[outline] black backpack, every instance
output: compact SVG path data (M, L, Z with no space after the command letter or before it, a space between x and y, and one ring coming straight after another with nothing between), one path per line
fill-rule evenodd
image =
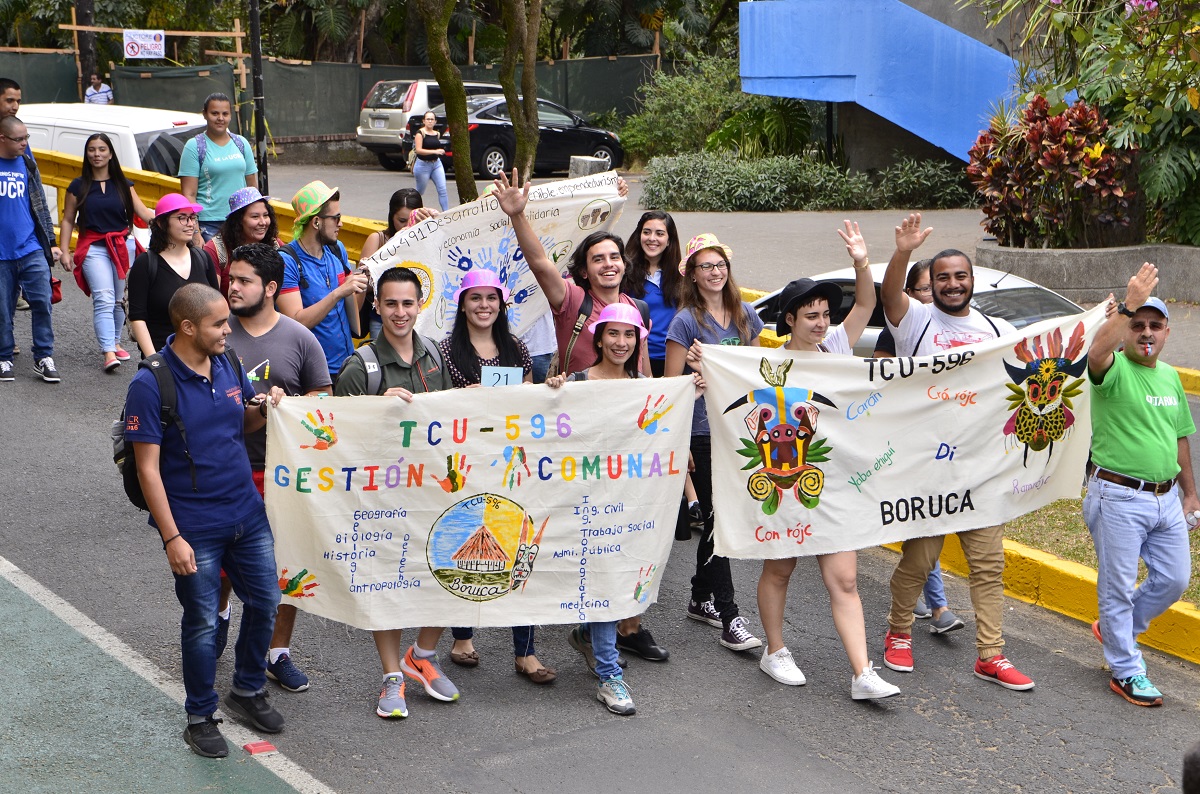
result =
M156 353L141 361L139 368L147 368L153 373L160 393L160 413L159 420L164 430L172 424L178 429L184 445L184 453L189 463L193 493L198 490L195 465L189 450L185 426L177 411L177 397L174 379L165 359L161 353ZM138 475L133 443L125 439L126 416L123 408L120 417L112 423L110 434L113 446L113 460L122 476L124 490L130 502L140 510L149 510ZM239 385L244 375L240 360L231 348L227 347L224 356L239 375Z
M348 362L356 356L363 362L367 380L365 395L381 395L384 391L382 377L382 373L375 348L375 341L370 341L360 346L344 360L342 366L339 370L339 377ZM442 369L443 363L441 353L437 345L418 335L414 332L432 358L438 369ZM413 366L418 365L414 359Z

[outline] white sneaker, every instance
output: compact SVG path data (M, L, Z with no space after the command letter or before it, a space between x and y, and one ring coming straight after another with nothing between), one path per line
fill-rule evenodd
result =
M785 647L771 654L764 652L760 662L760 669L778 682L789 686L803 686L806 682L806 678L795 662L789 650Z
M883 680L874 669L873 664L869 662L860 675L852 678L851 692L853 700L880 699L900 694L899 688Z

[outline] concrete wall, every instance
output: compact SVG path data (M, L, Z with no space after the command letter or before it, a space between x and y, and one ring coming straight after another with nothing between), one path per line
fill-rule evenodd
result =
M1053 290L1076 302L1099 302L1112 293L1121 298L1125 293L1129 279L1143 262L1149 261L1158 265L1160 282L1157 293L1167 298L1180 301L1200 302L1200 248L1176 245L1150 245L1097 249L1024 249L1003 247L987 241L977 244L975 264L1020 276Z
M942 160L962 163L945 151L884 118L854 103L836 103L835 110L838 131L842 134L845 151L850 168L857 171L877 171L895 163L897 153L919 160Z
M1019 48L1021 26L1010 18L995 28L987 28L987 20L977 8L960 8L956 0L900 0L905 4L922 13L1009 56L1013 56Z

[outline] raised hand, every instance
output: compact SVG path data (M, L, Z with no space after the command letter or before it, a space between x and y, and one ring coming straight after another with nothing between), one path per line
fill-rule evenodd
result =
M1125 302L1129 310L1135 310L1144 304L1158 284L1158 267L1146 261L1129 281Z
M868 250L866 242L861 234L858 223L844 220L844 229L838 229L837 233L846 244L847 251L856 265L868 260Z
M921 231L921 213L911 213L899 226L895 227L895 233L896 249L903 251L914 251L921 245L933 230L931 226Z
M496 197L502 210L511 217L521 214L527 205L531 182L527 179L522 189L520 185L519 172L514 166L511 184L506 174L502 172L495 180L492 195Z

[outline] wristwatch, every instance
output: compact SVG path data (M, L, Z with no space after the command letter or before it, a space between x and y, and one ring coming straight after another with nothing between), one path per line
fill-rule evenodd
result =
M1126 303L1123 301L1119 303L1118 302L1117 311L1120 314L1131 318L1134 317L1135 312L1128 310Z

